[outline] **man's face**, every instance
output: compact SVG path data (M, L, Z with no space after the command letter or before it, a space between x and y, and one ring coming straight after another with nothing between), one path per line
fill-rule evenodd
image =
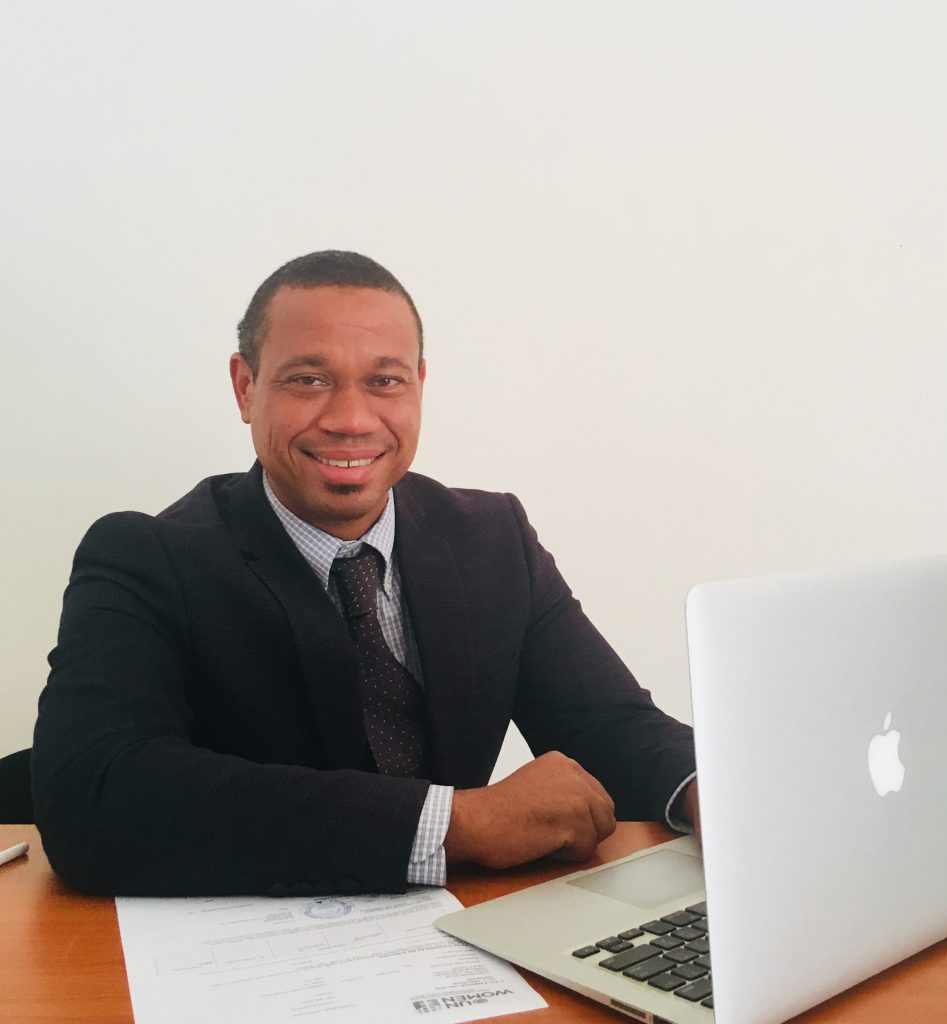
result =
M408 470L417 449L425 366L418 366L419 346L418 328L408 304L400 296L375 289L343 287L282 288L270 300L267 316L269 328L261 348L256 378L238 353L231 357L231 377L243 420L250 425L255 450L278 499L300 518L343 540L361 536L383 512L389 488Z

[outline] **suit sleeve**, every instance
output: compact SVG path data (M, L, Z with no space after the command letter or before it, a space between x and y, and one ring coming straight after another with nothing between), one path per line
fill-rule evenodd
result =
M692 729L661 712L585 614L556 567L553 558L540 544L517 498L508 495L520 528L531 588L529 621L522 650L514 719L535 756L550 750L559 750L576 760L605 786L615 801L619 820L664 820L668 801L684 779L694 771L695 761Z
M51 865L68 883L85 892L118 895L214 895L218 894L321 895L336 892L396 892L405 890L407 866L428 784L421 780L392 779L354 770L323 771L283 764L262 764L203 748L191 741L193 714L188 702L188 622L177 578L149 517L124 512L97 522L80 544L66 593L57 647L50 655L51 675L41 698L34 740L33 771L36 818Z

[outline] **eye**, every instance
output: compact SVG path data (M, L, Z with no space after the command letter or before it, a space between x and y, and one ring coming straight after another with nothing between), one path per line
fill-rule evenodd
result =
M405 383L402 378L388 375L373 378L372 385L375 387L384 390L390 390L399 387Z
M315 387L324 386L328 383L325 377L314 374L298 374L289 378L288 383L292 385L299 385L305 387Z

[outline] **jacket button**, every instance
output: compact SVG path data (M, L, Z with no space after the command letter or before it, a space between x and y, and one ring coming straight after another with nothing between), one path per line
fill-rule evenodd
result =
M283 883L275 883L268 888L265 892L266 895L272 897L286 897L289 893L289 889Z

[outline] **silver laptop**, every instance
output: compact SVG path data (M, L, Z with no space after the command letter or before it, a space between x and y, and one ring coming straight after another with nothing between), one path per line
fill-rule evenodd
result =
M861 570L795 574L700 585L688 594L686 614L703 830L703 857L694 839L686 836L605 866L570 875L440 918L439 928L649 1024L771 1024L791 1017L947 936L947 557Z

